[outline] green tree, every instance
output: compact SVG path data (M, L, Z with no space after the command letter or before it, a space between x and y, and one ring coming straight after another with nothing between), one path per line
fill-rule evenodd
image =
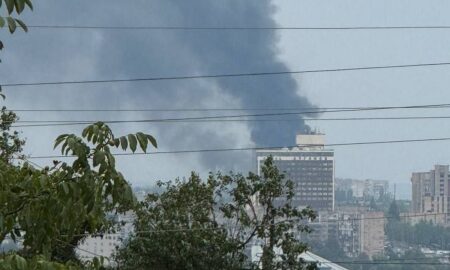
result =
M12 124L18 121L18 116L14 112L10 111L4 106L3 106L0 113L0 130L1 134L0 139L0 159L5 163L11 163L12 159L16 158L22 158L24 157L21 153L26 140L21 139L18 131L11 131Z
M19 19L14 17L14 16L22 13L27 7L32 10L33 6L31 0L0 0L0 11L5 10L6 16L0 16L0 28L8 27L10 33L15 33L17 26L21 27L24 31L28 31L28 29L24 22ZM0 39L0 50L2 50L4 46L2 41ZM1 86L0 89L1 92Z
M258 266L248 264L248 259L245 255L245 248L254 241L261 242L262 253L260 266L264 269L312 269L315 267L299 261L298 256L307 249L306 245L295 238L296 234L309 229L301 223L303 219L312 219L316 216L310 208L299 210L292 207L293 185L290 180L286 180L273 163L272 158L268 158L262 168L262 176L251 173L246 177L239 174L221 175L223 174L210 175L206 181L202 181L196 173L192 173L190 179L158 184L165 189L161 194L150 194L137 212L135 227L136 232L118 254L117 261L121 269L241 269Z
M399 221L400 219L400 212L396 202L396 200L393 200L389 206L388 215L391 221L392 220Z
M22 238L24 247L20 254L26 258L32 258L40 256L52 261L59 261L65 263L71 260L75 260L73 249L85 235L102 233L111 229L114 224L106 217L109 212L123 212L134 208L135 200L130 187L128 183L120 172L116 170L114 157L110 148L121 148L125 150L129 147L134 153L139 145L145 152L149 143L156 147L156 141L152 136L141 133L127 135L116 139L112 132L106 124L100 122L89 126L84 130L81 137L71 134L65 134L58 137L54 147L61 146L61 152L66 155L74 155L74 162L70 164L54 161L53 167L46 167L42 169L35 168L27 163L19 166L0 161L0 242L8 235L13 239Z

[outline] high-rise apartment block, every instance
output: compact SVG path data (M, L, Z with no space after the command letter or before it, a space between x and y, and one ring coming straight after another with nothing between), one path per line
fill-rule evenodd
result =
M412 186L412 200L411 209L413 213L432 213L438 215L445 215L445 218L440 220L445 223L449 223L450 219L445 214L449 212L450 206L450 191L449 187L450 183L450 178L449 165L435 165L433 170L426 172L419 172L413 173L411 178Z
M338 239L340 244L347 256L352 257L356 257L363 253L367 255L371 258L376 255L383 254L385 243L385 220L383 212L339 212L338 229Z
M296 138L296 142L297 146L293 148L269 149L256 151L257 165L258 172L261 173L261 167L267 157L272 156L275 164L281 172L285 173L286 177L293 181L295 186L295 195L293 199L293 205L297 207L303 207L310 206L317 211L334 211L334 151L329 149L325 149L325 142L323 134L311 133L313 134L299 134Z

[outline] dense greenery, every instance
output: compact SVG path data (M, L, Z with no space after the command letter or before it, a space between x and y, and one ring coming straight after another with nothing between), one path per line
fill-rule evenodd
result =
M107 217L107 213L114 212L123 212L134 208L135 201L130 186L121 174L115 167L115 159L110 151L112 147L130 148L135 152L138 142L144 151L149 142L156 145L152 136L141 133L115 138L108 126L102 123L96 123L86 128L81 137L71 134L60 135L57 139L54 147L61 145L61 152L67 155L74 155L74 160L72 164L55 161L52 166L41 169L31 166L26 162L22 165L16 165L0 160L0 242L8 236L14 239L20 236L23 240L24 249L20 252L23 257L30 258L37 256L43 256L52 260L64 262L75 259L73 252L74 248L85 234L104 232L111 228L113 224Z
M431 248L436 248L440 249L449 250L450 248L450 228L445 227L433 224L429 222L422 221L415 225L412 225L408 223L400 222L390 222L387 227L387 234L388 238L392 241L401 242L410 245L418 245Z
M432 258L427 258L420 250L416 249L408 249L403 255L399 256L389 252L388 256L380 256L373 258L372 262L364 263L367 260L355 260L358 262L364 262L360 264L356 263L357 264L346 265L349 269L356 270L441 270L448 269L448 265L443 265L438 259Z
M18 15L22 13L27 7L32 10L33 6L31 0L0 0L0 11L5 10L6 16L0 16L0 28L8 27L9 33L14 33L19 25L24 31L28 31L28 29L24 22L19 19L14 17L14 15ZM0 39L0 50L2 50L4 46L3 42ZM0 90L1 92L1 85Z
M286 180L274 165L272 158L268 158L262 168L262 176L251 173L246 177L238 174L222 175L210 175L206 181L202 181L194 172L189 179L159 184L165 190L159 194L150 194L137 213L135 226L136 234L118 254L117 259L121 269L135 269L139 267L147 269L241 269L259 266L263 269L314 269L314 265L306 265L299 262L298 255L306 250L306 245L296 240L294 232L304 231L309 228L301 225L300 220L314 218L314 212L309 208L298 210L292 207L290 203L293 196L293 185L290 180ZM261 246L260 260L253 265L249 264L245 251L248 244L253 242Z

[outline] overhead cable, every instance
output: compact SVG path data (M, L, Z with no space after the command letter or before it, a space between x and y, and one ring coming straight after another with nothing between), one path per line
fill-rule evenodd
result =
M292 75L299 74L318 73L341 72L353 71L376 70L423 67L444 66L450 65L450 62L438 62L434 63L425 63L413 64L391 65L367 66L340 68L319 69L309 70L287 71L254 72L246 73L211 74L209 75L186 75L178 76L156 77L127 78L111 79L83 80L53 81L29 82L7 83L0 83L1 87L12 87L39 86L62 85L98 84L105 83L137 82L181 80L202 79L225 78L250 77L275 76L276 75Z
M149 119L133 120L107 120L103 122L109 124L128 123L143 123L166 122L188 121L207 120L230 119L236 119L250 117L284 116L291 115L299 115L312 114L327 113L346 112L365 111L386 110L404 108L402 109L422 108L435 107L438 105L422 105L420 106L414 106L392 107L373 107L353 109L348 109L326 110L321 111L317 110L294 112L269 113L253 114L225 115L208 116L194 117L172 118ZM46 127L51 126L67 126L82 125L91 124L95 122L89 121L73 122L65 121L63 123L43 124L14 125L12 127L16 128L21 127L37 127L42 126ZM445 104L446 106L449 104Z
M262 27L254 26L180 26L117 26L95 25L46 25L42 24L40 25L34 24L36 25L28 25L27 28L42 29L61 29L84 30L163 30L167 31L180 30L186 30L190 31L194 30L207 31L234 30L264 31L265 30L409 30L432 29L450 29L450 25L435 25L413 26L354 26L332 27L310 27L288 26Z
M277 107L255 107L251 108L247 107L237 108L165 108L148 108L134 109L130 108L126 109L60 109L56 108L52 109L32 109L16 108L8 109L8 111L21 112L192 112L225 111L301 111L308 110L306 111L317 110L321 111L330 110L358 110L395 109L423 109L446 108L450 108L450 103L441 103L439 104L411 105L395 106L371 106L349 107Z
M304 144L288 146L283 146L251 147L221 148L201 149L180 150L168 151L160 151L145 153L116 153L112 155L119 156L129 156L152 155L175 154L204 153L221 152L251 151L276 150L285 148L308 147L314 147L318 146L331 147L354 146L369 145L394 144L403 143L430 142L445 141L450 141L450 137L444 137L440 138L426 138L418 139L396 140L373 141L359 142L338 143L321 145L311 144ZM40 156L30 156L26 159L49 159L68 158L72 158L75 156L67 155L45 155Z

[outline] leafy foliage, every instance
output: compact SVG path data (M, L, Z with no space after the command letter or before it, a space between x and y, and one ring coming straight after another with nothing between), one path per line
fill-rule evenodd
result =
M387 230L386 230L388 238L392 241L404 243L410 245L418 245L431 248L435 248L447 250L450 249L450 228L437 225L428 222L422 221L415 225L412 225L408 223L396 221L392 221L387 224Z
M268 158L263 167L261 176L251 173L246 177L239 174L222 175L222 174L211 175L203 182L197 174L192 173L190 179L164 183L160 182L159 186L165 190L159 194L149 194L137 212L134 235L124 248L119 251L117 261L121 269L238 269L258 267L258 263L250 265L245 253L247 247L254 243L260 243L263 251L261 260L263 269L314 269L298 261L298 255L306 250L306 246L295 238L295 232L307 231L309 229L302 225L301 220L316 217L310 208L299 210L292 207L293 185L290 180L286 180L273 163L272 158ZM275 254L276 249L283 252Z
M28 31L28 29L24 22L11 16L15 13L18 15L22 13L25 9L27 7L32 10L33 6L31 0L0 0L0 8L5 7L7 12L8 16L4 17L0 17L0 28L8 27L10 33L14 33L17 28L17 26L21 27L24 31Z
M25 141L19 137L19 132L15 131L11 132L11 128L12 124L16 122L18 119L17 115L13 112L6 109L6 107L2 107L0 114L0 132L2 133L0 137L0 159L6 163L10 163L13 158L19 158L24 157L20 154L22 151L23 146L25 143Z
M55 147L61 145L61 150L65 155L74 155L74 162L70 164L54 161L53 166L40 169L35 168L26 163L22 166L16 166L0 161L0 242L8 235L13 239L22 238L25 247L21 254L29 259L39 255L58 261L65 262L75 258L71 252L85 234L104 232L112 228L112 223L107 217L107 213L114 212L123 212L133 208L135 204L135 199L132 193L131 188L121 173L116 170L114 157L109 146L119 147L112 143L116 141L112 132L106 124L100 122L89 126L83 131L82 138L72 134L61 135L56 139ZM139 136L154 140L150 135L143 134L131 136ZM146 146L141 148L146 151Z
M25 9L27 7L32 10L33 6L31 0L0 0L0 11L4 9L6 10L7 16L0 16L0 28L8 27L9 33L14 33L19 25L25 32L29 31L25 23L19 19L13 17L14 13L18 15L22 13ZM0 39L0 50L2 50L4 46ZM0 96L4 98L3 94L0 93ZM0 87L0 91L1 93L1 85Z

